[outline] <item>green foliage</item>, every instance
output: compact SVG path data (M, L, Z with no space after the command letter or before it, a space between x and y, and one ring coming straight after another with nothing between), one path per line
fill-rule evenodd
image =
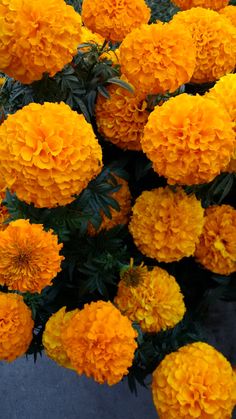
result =
M69 5L73 6L75 10L79 13L81 12L82 2L84 0L66 0L66 3Z
M150 7L152 13L151 14L151 23L155 23L158 20L162 20L160 21L166 22L170 21L175 13L179 10L170 0L146 0L147 5Z

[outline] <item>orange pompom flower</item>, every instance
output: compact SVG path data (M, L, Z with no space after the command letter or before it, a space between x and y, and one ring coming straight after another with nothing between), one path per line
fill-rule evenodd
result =
M222 106L206 97L183 94L170 99L160 107L156 107L149 117L148 122L144 130L144 135L141 141L142 148L152 162L154 170L159 174L165 176L170 184L176 183L190 185L195 184L208 183L222 171L228 164L235 148L235 137L234 126L228 113Z
M222 14L229 19L234 26L236 26L236 7L232 5L230 5L223 8L218 12L221 14Z
M114 301L118 308L132 321L138 322L144 332L158 332L173 327L182 320L186 310L180 288L174 277L164 270L158 267L154 267L150 272L147 267L142 265L135 268L131 263L131 267L121 272L121 281L119 282L117 295Z
M22 296L15 294L8 294L0 292L0 322L1 326L0 331L0 360L4 360L10 362L23 355L27 350L31 342L34 324L31 315L31 311L24 302Z
M217 11L226 6L229 2L229 0L173 0L173 3L177 5L181 10L185 10L190 9L194 7L201 7L209 9L217 10Z
M133 208L133 214L129 225L129 229L138 248L144 255L156 259L161 262L171 262L180 260L184 257L193 255L203 227L204 219L204 211L200 203L194 195L187 195L181 188L177 188L175 193L170 187L166 187L143 192L137 199Z
M60 265L64 257L58 254L63 245L58 243L57 236L53 234L52 230L44 231L42 224L30 224L29 220L20 219L10 223L4 231L0 231L0 284L5 285L10 289L23 292L40 293L44 287L52 285L51 281L61 269Z
M126 35L134 29L144 23L148 23L150 16L150 10L147 6L144 0L134 0L131 2L128 0L122 0L122 4L114 0L103 0L102 2L97 0L83 0L82 9L82 19L85 25L91 30L103 36L107 41L120 42L124 39Z
M79 310L75 310L66 312L66 307L62 307L62 308L51 316L47 322L45 328L43 335L42 341L44 346L45 351L48 357L55 361L58 365L68 368L72 368L69 360L63 345L61 335L62 337L62 332L67 325L70 320Z
M173 419L182 418L189 419L194 418L203 419L230 419L236 400L236 392L234 375L231 365L224 356L211 346L202 342L196 342L182 347L177 351L166 356L153 373L152 390L154 403L160 419Z
M0 49L0 70L19 81L26 84L41 79L44 73L48 73L52 76L62 69L65 65L71 61L76 52L81 39L81 17L72 7L67 5L63 0L3 0L0 4L1 34Z
M9 189L17 193L18 198L28 203L32 203L37 207L54 207L58 205L66 205L75 199L74 195L81 192L95 176L99 174L102 168L102 151L91 126L83 116L74 111L64 103L44 103L43 105L32 103L8 117L0 127L0 172Z
M129 319L121 314L119 310L113 306L111 302L98 301L90 304L86 304L83 309L74 315L63 330L62 335L62 339L64 347L71 362L72 367L80 374L85 373L87 377L93 377L97 382L102 383L106 382L110 385L116 384L128 373L128 369L132 364L134 354L137 344L135 340L137 333L133 328Z
M230 72L235 68L236 62L236 29L226 17L214 11L198 7L189 10L177 13L173 18L173 22L184 24L186 28L191 32L196 48L196 66L193 74L191 80L194 83L203 83L215 81L225 74Z
M236 210L232 207L228 205L223 205L219 206L213 206L206 209L204 227L199 242L196 247L195 256L198 261L206 268L215 273L224 275L228 275L236 271Z
M114 85L110 85L107 89L110 95L110 99L106 99L103 95L99 95L97 101L95 109L96 121L99 132L108 140L122 149L135 150L141 150L140 140L143 134L144 127L147 122L149 114L147 110L147 103L142 94L136 93L132 93L121 87Z
M196 64L195 47L190 33L185 26L176 23L159 23L150 25L144 25L132 31L124 40L119 48L120 52L121 71L127 78L137 89L137 91L147 94L156 94L175 91L181 85L190 81Z

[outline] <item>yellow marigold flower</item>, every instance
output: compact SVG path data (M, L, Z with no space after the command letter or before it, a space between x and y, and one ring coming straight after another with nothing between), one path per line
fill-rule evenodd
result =
M0 87L3 86L6 80L6 78L5 77L1 77L0 75Z
M144 0L134 0L131 2L128 0L122 0L122 4L114 0L103 0L102 2L97 0L83 0L82 9L82 19L84 23L89 29L102 35L107 41L120 42L124 39L126 35L134 29L144 23L148 23L150 16L150 10L147 6Z
M83 26L82 27L81 29L82 31L80 44L89 43L94 44L103 45L104 41L104 38L100 35L89 30L87 27ZM85 52L89 50L89 47L83 47L79 49Z
M180 288L174 277L164 270L158 267L154 267L150 272L146 266L136 267L131 266L129 269L122 273L118 288L118 292L114 301L117 306L130 320L139 322L141 327L144 332L158 332L173 327L182 320L186 310ZM137 275L138 279L137 283L132 284L132 277L135 276L134 270L138 270Z
M236 399L235 388L235 382L232 367L225 357L214 348L206 343L197 342L181 347L178 351L167 355L157 368L153 374L152 389L154 403L160 419L173 419L182 418L189 419L193 418L206 419L230 419Z
M229 162L235 147L235 139L234 126L228 113L222 106L206 97L182 94L168 100L160 108L158 105L150 115L141 142L143 150L152 162L154 170L159 174L164 176L168 179L168 183L173 184L177 183L190 185L195 184L208 183L224 169Z
M118 47L116 50L109 50L111 49L106 50L102 55L101 53L100 60L102 61L106 59L112 61L112 64L113 66L120 65L120 52Z
M205 214L205 221L203 230L199 242L196 247L195 257L203 266L211 271L219 274L228 275L236 271L236 210L232 207L228 205L222 205L220 206L213 206L206 209Z
M184 25L169 23L164 24L159 22L158 24L144 25L132 31L125 39L119 48L120 52L121 71L134 86L140 91L146 94L156 94L175 91L178 87L187 82L191 79L195 66L196 61L195 56L195 47L190 33Z
M166 187L143 192L137 199L133 208L133 214L129 225L129 229L138 248L144 255L156 259L161 262L170 262L177 261L186 256L190 256L194 254L196 244L202 231L204 220L204 212L200 202L194 195L187 195L181 188L177 188L176 193L170 187Z
M62 307L62 308L50 317L46 324L42 340L46 354L50 358L60 365L67 368L72 368L69 360L65 350L63 346L61 335L62 335L62 331L67 325L70 320L79 310L75 310L66 312L66 307Z
M222 14L228 18L235 27L236 25L236 7L232 5L229 5L220 10L219 13Z
M31 311L24 302L22 296L15 294L7 294L0 292L0 320L1 324L0 333L0 360L4 360L10 362L23 355L27 351L32 339L32 333L34 324L31 315Z
M52 230L46 231L43 230L43 225L39 224L30 224L29 220L20 219L16 221L11 222L4 231L0 231L0 284L5 285L10 289L25 292L41 292L44 287L52 285L51 281L57 274L61 270L60 265L64 257L58 254L63 245L58 243L57 236L53 234Z
M235 68L236 62L236 29L226 17L212 10L197 7L189 10L177 13L173 18L173 22L184 24L186 25L186 29L190 30L196 47L196 66L191 81L195 83L202 83L215 81L225 74L230 72Z
M96 235L102 230L108 230L120 224L127 224L129 220L129 215L131 211L131 195L129 187L127 181L121 178L114 175L120 188L117 192L113 192L115 193L110 196L118 202L120 210L118 211L110 207L111 217L113 218L109 218L101 211L102 222L97 232L90 222L88 229L88 234L92 236Z
M96 121L99 132L108 140L122 149L135 150L141 150L140 140L143 134L144 127L147 122L149 114L147 110L147 103L142 94L136 93L132 93L121 87L114 85L110 85L107 89L110 95L110 99L106 99L103 95L99 95L97 101L95 109Z
M128 373L128 369L132 364L135 350L137 346L135 339L137 334L128 318L122 315L118 309L113 306L111 302L98 301L90 304L86 304L83 309L74 315L63 330L62 335L62 341L73 368L80 374L86 374L87 377L93 377L97 382L102 383L106 382L110 385L116 384Z
M9 188L17 194L18 198L28 203L32 203L37 207L54 207L58 205L65 205L75 200L74 195L80 193L88 184L90 180L100 173L102 166L102 151L91 126L83 116L72 110L69 106L63 103L44 103L43 105L32 103L8 117L0 127L0 172Z
M185 10L190 9L194 7L201 7L209 9L217 10L217 11L226 6L229 2L229 0L173 0L173 3L177 5L181 10Z
M0 70L19 81L26 84L40 79L45 72L53 76L67 64L71 61L77 50L81 37L81 17L72 7L67 5L63 0L33 0L29 1L21 0L2 0L0 4L1 32L0 57Z

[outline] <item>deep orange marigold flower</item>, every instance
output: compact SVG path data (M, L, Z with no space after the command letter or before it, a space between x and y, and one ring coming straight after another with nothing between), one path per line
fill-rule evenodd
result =
M215 81L225 74L230 72L235 68L236 62L236 29L226 17L212 10L197 7L189 10L177 13L173 18L173 22L184 24L186 25L186 29L190 30L196 47L196 66L191 81L195 83L202 83Z
M110 85L107 89L110 95L110 99L106 99L103 95L99 95L97 101L95 109L96 121L99 132L108 140L119 147L119 148L131 150L141 150L140 140L143 134L144 127L147 122L149 114L147 110L147 103L142 94L137 93L132 93L121 87L114 85Z
M117 306L130 320L139 322L141 327L144 332L158 332L173 327L182 320L186 310L180 288L174 277L164 270L158 267L154 267L150 272L146 266L131 267L121 273L121 280L119 283L117 296L114 301ZM133 284L133 277L135 280Z
M8 117L0 127L0 172L9 188L17 194L18 198L28 203L32 203L37 207L54 207L58 205L65 205L73 201L75 194L79 194L102 169L102 151L91 126L83 116L72 110L69 106L63 103L44 103L43 105L32 103Z
M228 275L236 271L236 210L232 207L228 205L222 205L220 206L213 206L206 209L205 214L205 221L203 230L199 242L196 247L195 257L203 266L211 271L219 274Z
M142 253L161 262L170 262L177 261L186 256L190 256L194 254L196 244L202 231L204 220L204 211L200 203L194 195L187 195L181 188L177 188L175 193L170 187L166 187L143 192L137 199L133 208L133 214L129 225L129 229L136 245Z
M154 111L150 114L141 143L143 150L152 162L154 170L159 174L165 176L170 184L176 183L189 185L205 183L209 182L223 170L229 162L235 148L235 140L234 125L227 111L216 102L206 97L182 94L168 100L161 107L157 106Z
M217 10L217 11L226 6L229 2L229 0L173 0L173 3L177 5L180 9L185 10L190 9L194 7L201 7L209 9Z
M236 25L236 7L232 5L229 5L220 10L219 13L222 14L228 18L235 27Z
M83 309L74 315L63 330L62 335L62 339L64 347L71 362L72 367L80 374L84 373L89 377L93 377L97 382L102 383L106 382L110 385L116 384L128 373L128 369L132 364L135 350L137 346L135 339L137 334L128 318L122 315L118 309L113 306L111 302L98 301L90 304L86 304Z
M144 25L132 31L125 39L122 43L119 49L120 53L121 71L127 78L137 89L137 91L147 94L156 94L175 91L178 87L187 82L191 79L195 66L196 61L195 56L195 47L190 33L182 24L164 23L157 23L159 24Z
M0 70L23 83L30 83L41 78L44 73L48 73L52 76L64 67L64 65L70 62L75 54L81 38L81 18L79 14L75 12L72 6L68 6L63 0L33 0L29 1L21 0L2 0L0 6L1 31L0 54Z
M46 354L50 358L60 365L67 368L72 368L69 360L65 350L63 346L61 335L63 330L67 325L70 320L79 310L75 310L66 312L66 307L62 307L62 308L51 316L47 322L44 331L42 340Z
M64 257L58 254L63 245L58 243L57 236L53 234L52 230L46 231L43 230L43 225L39 224L30 224L29 220L20 219L16 221L11 222L4 231L0 231L0 284L5 285L10 289L25 292L41 292L44 287L51 285L52 280L57 274L61 270L60 265Z
M88 229L88 234L92 236L96 235L102 230L108 230L120 224L127 224L129 220L129 216L131 211L131 195L129 187L127 181L115 175L114 175L120 188L120 189L112 194L111 193L111 197L116 200L120 208L119 212L111 207L110 208L111 218L108 218L101 210L102 223L97 231L90 223Z
M22 296L15 294L7 294L0 292L0 322L1 326L0 331L0 360L4 360L10 362L23 355L27 351L32 339L32 333L34 324L31 315L31 311L24 302Z
M214 348L206 343L197 342L182 347L176 352L167 355L157 368L153 374L152 390L154 403L156 407L160 419L175 419L180 418L189 419L193 418L206 419L230 419L236 400L235 382L232 367L225 357Z
M147 6L144 0L134 0L131 2L128 0L122 0L122 2L115 0L103 0L102 2L97 0L83 0L82 9L82 19L84 23L89 29L102 35L107 41L120 42L124 39L126 35L134 29L144 23L148 23L150 16L150 10Z

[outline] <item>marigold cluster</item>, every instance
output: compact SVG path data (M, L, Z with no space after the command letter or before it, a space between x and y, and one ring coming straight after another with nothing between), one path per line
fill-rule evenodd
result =
M51 281L61 269L61 262L64 258L58 254L63 245L58 243L57 236L53 234L52 230L46 231L43 230L43 225L39 224L30 224L29 220L20 219L10 223L4 231L0 231L0 284L5 285L12 290L17 290L23 292L40 293L45 286L52 285Z
M138 93L132 93L125 89L111 84L107 89L111 97L108 99L101 95L98 96L98 98L95 109L96 121L99 132L108 140L120 148L131 150L141 150L140 140L143 134L144 127L147 122L149 114L147 110L147 103L143 96Z
M232 207L228 205L222 205L220 206L213 206L206 209L204 227L198 244L196 247L195 257L203 266L211 271L219 274L228 275L236 271L236 210Z
M82 9L82 19L85 25L91 30L103 36L107 41L120 42L124 39L126 35L134 29L144 23L148 23L150 16L150 10L147 6L144 0L134 0L131 2L128 0L122 0L118 2L115 0L103 0L102 2L97 0L83 0Z
M184 257L193 255L203 227L204 219L204 212L200 202L196 199L195 195L187 195L181 188L177 188L175 192L170 187L166 187L143 192L137 199L133 208L133 214L129 225L129 229L138 248L144 255L156 259L161 262L171 262L180 260Z
M129 187L127 181L121 178L114 175L118 185L120 186L120 189L112 194L111 193L111 197L116 200L121 210L118 211L111 207L110 208L111 218L108 218L102 210L100 214L102 218L101 225L97 231L90 223L88 229L88 234L92 236L96 235L102 230L108 230L120 224L127 224L129 220L129 216L131 211L131 195Z
M164 270L158 267L154 267L150 272L146 266L136 267L132 266L121 275L121 280L119 283L117 296L114 301L123 314L124 314L131 320L139 323L144 332L158 332L173 327L182 320L186 310L180 288L174 277ZM132 277L136 277L136 281L132 284Z
M0 360L4 360L10 362L23 355L27 350L31 342L34 323L31 316L31 311L24 302L22 296L15 294L9 294L0 292L0 322L1 326L0 331Z
M159 174L164 176L168 179L168 183L173 184L177 183L190 185L195 184L208 183L226 167L230 160L235 148L235 140L234 125L228 113L223 106L219 106L218 102L213 101L206 97L182 94L168 100L160 108L158 105L150 115L141 142L143 150L152 162L154 170Z
M235 381L233 371L231 366L225 357L214 348L207 344L201 342L197 342L182 347L176 352L167 355L154 372L152 386L153 399L160 419L173 419L180 418L189 419L193 418L206 419L227 419L231 418L234 405L236 401Z
M175 91L181 85L188 82L192 77L196 62L195 51L195 47L190 33L183 25L176 23L160 23L149 25L144 25L134 30L125 38L120 47L120 55L121 71L127 78L137 89L145 94L156 94Z
M85 374L89 377L93 377L97 382L102 383L106 382L110 385L116 384L128 373L128 369L132 364L135 350L137 346L135 339L137 335L136 331L132 328L132 324L128 318L122 315L118 309L113 306L111 302L98 301L90 304L86 304L83 309L74 315L63 330L62 335L62 339L64 347L71 362L72 367L80 374Z
M48 73L52 76L70 62L76 53L81 37L81 17L72 7L67 5L63 0L33 0L29 1L21 0L2 0L0 6L1 30L0 53L0 70L19 81L26 84L42 78L43 73Z
M186 10L190 9L194 7L204 7L202 8L217 10L217 11L224 7L228 5L229 1L230 0L173 0L173 3L177 5L181 10Z
M194 72L192 76L191 81L195 83L203 83L215 81L227 73L232 71L235 67L236 61L236 29L226 17L212 10L197 7L189 10L177 13L172 20L177 23L185 24L187 29L191 32L196 48L196 64Z
M60 104L54 103L44 103L43 105L32 103L8 117L0 127L0 172L9 189L17 193L18 198L28 203L32 203L37 207L54 207L58 205L65 205L75 200L74 195L80 193L101 170L102 166L102 151L91 126L83 116L74 111L62 101Z
M219 13L222 14L229 19L234 26L236 26L236 7L232 5L229 5L220 10Z
M66 307L62 307L62 308L51 316L47 322L44 331L42 340L46 354L53 360L60 365L67 368L71 368L71 365L63 345L61 335L62 337L62 332L67 325L70 320L79 310L75 310L66 312Z

